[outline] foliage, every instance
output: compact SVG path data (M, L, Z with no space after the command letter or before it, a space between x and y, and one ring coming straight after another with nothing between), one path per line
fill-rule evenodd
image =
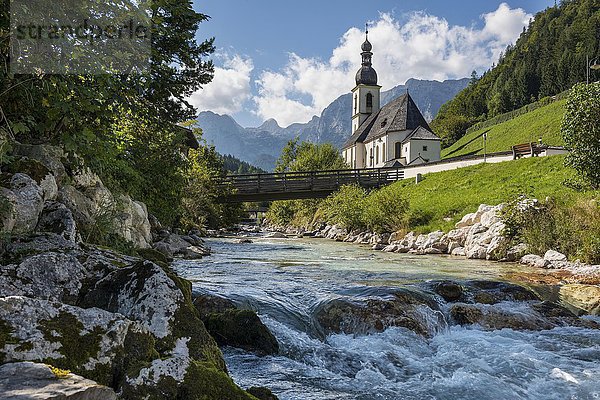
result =
M456 121L467 122L471 125L519 108L544 97L552 96L570 89L573 85L586 80L586 56L594 58L600 55L600 45L597 34L600 24L600 5L597 0L564 0L558 5L547 9L537 14L529 26L521 35L514 46L509 46L499 60L498 65L485 73L477 82L470 85L461 92L451 101L443 106L432 124L438 131L448 146L464 134L464 126ZM592 80L596 80L600 77L597 71L590 71Z
M368 229L379 233L388 232L394 232L406 227L406 214L409 208L409 203L404 194L400 191L390 186L371 192L368 196L365 203L363 213L363 218Z
M315 144L307 142L298 143L298 139L293 139L284 147L282 154L276 162L275 172L300 172L313 171L347 169L348 167L338 150L333 145L328 143L322 144Z
M328 208L339 209L352 215L360 214L360 218L354 217L361 222L353 224L372 229L377 226L374 219L364 218L366 205L373 199L373 206L383 209L379 214L384 222L385 218L394 221L383 229L389 231L404 230L413 230L419 233L426 233L438 230L449 231L465 215L476 211L481 203L494 205L507 202L523 194L532 197L543 199L549 196L558 199L566 205L599 197L600 193L596 191L580 192L564 185L564 181L573 176L573 171L564 167L564 156L553 156L540 158L530 158L497 164L484 164L426 175L424 180L417 184L410 180L400 181L370 194L361 202L353 201L349 195L344 208L336 204L343 200L335 195L325 201L323 216L327 222L338 223L341 219L330 219L332 214L327 212Z
M68 152L79 152L89 146L95 148L111 135L110 126L123 109L157 120L165 126L190 118L196 111L184 101L190 94L212 80L213 64L204 58L214 51L213 40L196 41L196 32L200 23L209 17L193 10L191 3L171 0L151 1L151 43L150 68L146 71L133 72L127 75L110 74L98 75L21 74L15 75L9 74L9 40L3 40L0 49L0 101L2 105L3 125L15 138L23 142L51 142L64 144ZM3 0L0 10L0 36L8 38L9 20L9 1Z
M48 366L51 371L57 379L66 379L70 376L71 372L70 370L65 370L49 365Z
M298 143L298 139L292 139L285 147L276 165L275 172L304 172L322 170L329 170L346 169L348 167L337 149L332 144L315 144L306 142ZM308 226L315 222L321 200L308 199L310 200L300 200L272 203L267 214L267 219L273 223L280 225Z
M330 223L339 224L350 230L366 229L380 233L398 231L406 226L406 213L409 207L408 202L402 193L389 186L369 193L363 188L357 185L346 185L325 200L321 207L323 217Z
M191 165L186 174L186 184L182 196L182 212L180 220L181 226L188 228L208 226L214 228L233 225L239 221L242 211L242 206L238 204L221 204L217 202L217 198L225 194L213 178L225 175L222 159L213 146L201 145L198 149L189 151L189 158Z
M600 82L588 85L581 84L574 87L566 106L566 113L562 126L562 133L566 146L571 152L567 158L567 164L577 170L594 188L600 188L600 128L599 124L600 118Z
M364 216L365 206L367 195L366 190L357 185L345 185L338 191L326 199L322 205L323 215L329 223L338 224L350 230L359 229L363 229L367 227Z
M298 143L299 139L296 138L289 141L286 145L282 151L282 153L276 162L275 172L286 172L290 171L292 165L295 161L297 157L298 147Z
M487 152L510 151L513 145L532 142L537 143L541 137L543 144L558 146L564 145L560 132L560 125L563 117L566 100L561 100L500 123L469 132L465 136L449 147L442 150L442 158L446 158L477 154L483 154L484 148L483 135L487 134Z
M525 243L528 247L528 251L537 254L543 254L549 250L555 250L563 253L574 259L580 259L585 262L593 264L600 262L600 209L596 200L579 199L572 204L566 204L555 199L550 198L542 202L522 196L508 204L502 212L502 218L507 226L504 233L515 243Z
M228 172L234 174L253 174L266 173L266 171L254 166L231 155L223 155L221 156L223 163L223 169Z
M294 219L296 211L295 202L293 201L277 201L273 202L269 208L266 218L271 222L277 225L283 226L290 225Z
M165 225L172 226L176 223L180 213L178 205L183 194L186 182L185 172L190 168L190 163L185 154L185 146L186 134L185 130L175 125L165 126L139 116L128 113L112 126L114 134L107 147L115 149L95 156L89 164L99 171L102 179L110 188L128 192L133 198L143 201L151 212ZM114 159L113 163L104 162L103 158L108 156Z

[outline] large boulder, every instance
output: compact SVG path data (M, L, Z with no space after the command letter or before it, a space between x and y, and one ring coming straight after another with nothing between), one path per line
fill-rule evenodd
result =
M179 257L187 259L199 259L210 254L210 250L203 245L201 238L195 238L192 236L184 236L176 234L167 234L162 240L153 244L154 249L160 252L168 258Z
M567 304L580 310L587 314L594 315L600 315L600 286L593 285L569 284L561 287L560 290L560 296L562 301Z
M118 199L121 211L119 219L119 235L129 242L133 243L136 248L149 248L152 242L151 225L149 221L148 212L145 204L133 200L128 196L123 195Z
M492 306L465 304L454 304L450 310L450 315L455 322L461 325L471 325L476 324L480 326L485 330L498 330L506 328L516 330L542 330L551 329L557 326L557 325L539 315L533 311L527 312L516 310L508 310Z
M220 369L225 370L225 366L219 349L206 330L192 302L190 283L179 278L172 272L151 262L138 262L132 266L120 268L98 281L92 289L86 294L81 303L85 307L98 307L112 312L119 313L130 319L138 321L156 337L158 347L167 352L171 351L180 340L188 339L185 345L192 359L210 362Z
M538 296L531 290L522 286L505 282L480 280L472 280L460 282L444 280L446 281L429 281L423 286L427 289L439 295L447 302L457 302L473 304L477 303L490 305L508 301L513 302L518 302L539 301Z
M8 209L3 228L5 232L11 232L15 234L26 234L34 231L43 208L44 202L43 190L32 178L25 174L17 173L11 177L9 184L10 188L0 188L0 194L9 204Z
M445 327L445 322L437 304L430 295L411 289L402 289L395 293L391 300L377 299L367 299L363 301L356 301L343 298L332 300L322 305L315 311L316 319L326 333L367 334L381 332L390 327L402 327L429 338L434 335Z
M206 294L202 294L194 296L194 305L198 311L208 331L220 346L229 346L244 349L261 355L276 354L279 350L279 346L275 337L263 323L254 311L240 309L231 301L222 297Z
M92 235L96 232L106 232L117 236L130 243L136 248L149 248L152 241L151 228L146 207L143 203L132 200L129 196L123 195L116 198L104 184L98 176L87 169L83 169L73 176L73 185L63 184L59 191L58 200L70 210L80 231Z
M248 310L234 310L230 309L220 313L211 313L205 319L205 324L208 331L219 345L240 348L262 355L278 354L279 346L275 337L261 321L254 311Z
M76 223L72 213L64 204L53 201L47 201L44 206L36 227L36 232L40 232L53 233L61 235L67 240L75 242L77 239Z
M0 343L0 362L37 361L41 360L62 369L69 370L105 385L112 385L123 380L128 373L136 374L130 367L148 362L157 355L153 350L153 338L141 325L125 318L121 315L97 309L84 309L49 301L17 296L0 298L0 325L2 325L3 339Z
M550 262L546 260L542 257L532 254L528 254L530 255L526 255L521 258L520 263L523 264L538 268L548 268L551 264Z
M63 151L60 147L49 145L31 145L14 143L14 154L20 156L39 162L54 176L59 187L63 181L67 180L68 176L65 168L63 162L65 155Z
M552 263L555 262L566 262L567 260L567 256L557 251L552 250L548 250L545 254L543 258L547 261Z
M30 362L19 362L0 365L0 392L4 400L26 400L31 399L44 400L117 400L116 393L110 388L71 373L61 376L57 376L48 365Z

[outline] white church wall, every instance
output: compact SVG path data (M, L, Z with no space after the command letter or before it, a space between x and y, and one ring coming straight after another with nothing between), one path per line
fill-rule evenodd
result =
M513 154L500 154L496 155L488 156L486 161L483 156L478 158L461 160L448 162L441 162L433 164L425 164L414 166L409 166L404 168L404 179L413 179L419 174L425 174L457 169L480 164L485 162L490 163L499 163L513 160Z
M409 140L409 152L410 156L406 158L412 161L420 156L426 160L433 162L441 160L441 142L433 140Z

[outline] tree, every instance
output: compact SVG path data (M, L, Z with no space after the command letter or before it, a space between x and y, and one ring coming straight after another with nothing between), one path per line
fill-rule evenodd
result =
M334 146L328 143L322 144L315 144L307 142L298 143L298 138L290 140L284 148L281 155L276 163L275 172L296 172L326 170L346 169L348 167L340 153Z
M598 122L600 118L600 82L588 85L584 84L576 85L572 90L566 106L566 111L562 126L562 133L566 148L571 152L566 161L567 165L572 167L595 188L600 188L600 126Z
M600 43L598 36L600 25L600 2L596 0L574 0L561 2L559 7L548 8L537 14L515 43L507 48L501 55L497 65L477 80L471 79L470 84L453 99L441 108L432 125L442 132L447 131L446 122L467 121L469 125L515 110L543 97L556 95L585 80L585 70L586 56L593 58L600 55ZM443 143L449 145L461 137L459 131L452 130L460 135L450 135L450 140ZM596 81L600 76L598 72L593 71L591 78Z
M9 40L4 40L0 46L0 106L3 112L2 127L22 142L35 143L46 142L62 144L67 152L80 154L88 160L95 157L95 152L113 139L112 124L124 114L133 113L164 127L186 120L195 114L195 110L184 100L193 92L212 80L214 67L211 61L205 58L214 51L213 40L197 41L195 35L200 23L208 19L206 15L194 11L191 2L174 0L159 0L151 3L149 13L151 17L151 51L148 69L129 74L79 75L36 74L22 75L10 74L10 55ZM0 36L9 38L9 1L3 0L0 6Z

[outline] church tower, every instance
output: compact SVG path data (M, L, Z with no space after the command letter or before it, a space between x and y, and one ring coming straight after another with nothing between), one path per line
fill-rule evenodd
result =
M377 85L378 78L376 72L372 66L372 45L368 39L368 26L366 32L366 41L361 45L362 66L356 75L356 87L352 90L353 102L352 133L354 133L370 115L379 111L380 107L380 92L381 86Z

